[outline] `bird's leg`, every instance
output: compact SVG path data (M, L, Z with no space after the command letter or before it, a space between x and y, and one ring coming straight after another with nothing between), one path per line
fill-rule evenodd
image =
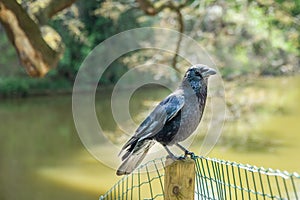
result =
M170 158L173 160L179 160L184 158L182 157L178 157L173 154L166 145L163 145L165 149L168 153Z
M189 155L192 157L194 156L194 153L190 151L178 143L175 145L177 146L182 150L185 152L185 158L188 154Z

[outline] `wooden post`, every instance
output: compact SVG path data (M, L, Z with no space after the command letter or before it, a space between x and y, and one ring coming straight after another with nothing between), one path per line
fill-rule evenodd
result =
M195 184L195 163L192 159L188 158L181 160L173 161L172 159L168 158L167 157L165 170L164 187L164 200L180 200L178 199L187 200L194 200Z

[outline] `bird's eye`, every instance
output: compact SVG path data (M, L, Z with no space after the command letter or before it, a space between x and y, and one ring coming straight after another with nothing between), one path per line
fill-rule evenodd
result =
M195 71L195 75L197 76L201 76L201 73L199 71Z

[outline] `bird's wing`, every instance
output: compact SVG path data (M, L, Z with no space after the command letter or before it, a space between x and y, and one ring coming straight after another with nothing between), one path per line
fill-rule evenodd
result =
M176 116L176 115L181 109L184 105L184 97L183 95L175 94L171 94L158 105L141 124L136 131L135 135L123 146L122 150L124 150L125 149L135 141L142 139L151 137L161 130L165 124L167 122Z
M180 111L184 104L184 97L181 95L174 95L172 94L162 101L150 114L141 124L136 131L136 133L133 137L149 137L153 134L156 134L163 127L165 123L173 118Z

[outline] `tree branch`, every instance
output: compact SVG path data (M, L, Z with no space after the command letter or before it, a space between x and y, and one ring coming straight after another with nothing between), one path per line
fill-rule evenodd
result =
M167 8L168 8L174 11L179 10L180 10L185 7L188 3L188 0L186 0L180 4L175 4L175 2L171 0L165 0L160 2L155 5L149 0L136 0L136 1L139 5L141 9L146 13L144 14L151 15L155 15L162 11L163 10Z
M180 46L182 39L182 35L184 31L184 23L182 14L180 10L181 9L177 9L175 10L177 15L178 25L179 26L178 30L180 33L177 43L174 58L173 56L172 65L173 67L178 70L177 66L179 50L180 50Z
M29 12L31 12L36 18L38 20L39 24L43 25L47 23L49 19L55 15L59 12L72 5L76 0L39 0L34 2L29 5Z
M15 47L21 63L25 68L28 74L35 77L42 77L52 68L56 67L58 62L62 55L64 48L63 43L59 34L49 26L39 26L29 15L16 0L0 0L0 21L3 25L9 39ZM43 10L45 16L48 16L43 20L48 20L52 16L76 0L49 1L44 5L48 5L42 9L38 9L40 14Z
M158 11L156 8L155 9L152 3L150 1L146 0L136 0L138 3L140 7L144 12L145 14L154 16L155 15L159 12Z
M145 14L153 16L157 14L163 10L167 8L173 11L177 14L178 30L180 33L177 43L174 56L172 60L172 67L178 70L177 66L178 58L178 54L180 49L180 45L182 40L182 34L184 31L184 22L181 10L182 9L188 4L188 0L186 0L183 2L179 4L175 4L175 2L170 0L165 0L167 1L162 2L157 6L156 6L149 0L136 0L138 3L140 7L145 13Z

